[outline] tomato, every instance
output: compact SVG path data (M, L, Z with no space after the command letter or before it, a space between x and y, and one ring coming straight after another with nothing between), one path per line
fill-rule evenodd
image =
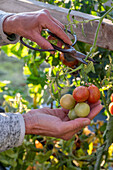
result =
M87 87L83 86L79 86L75 88L73 92L73 98L78 102L83 102L87 100L89 96L89 92Z
M75 120L73 119L77 118L77 116L75 112L74 108L70 110L68 114L68 116L71 120Z
M76 116L80 117L84 117L88 116L88 115L90 112L90 107L87 103L83 102L79 103L77 103L74 109L75 111Z
M111 102L113 102L113 92L110 97Z
M113 114L113 103L112 101L109 105L109 111L111 114L112 116Z
M62 96L60 100L60 104L63 108L67 109L71 109L74 108L76 102L71 94L66 94Z
M91 103L96 103L100 98L100 92L97 86L93 85L92 85L88 87L89 93L88 102Z
M74 68L74 65L75 67L78 63L79 62L75 59L71 61L70 59L69 61L67 57L67 60L64 56L65 54L64 53L60 53L60 59L64 65L68 66L69 67Z

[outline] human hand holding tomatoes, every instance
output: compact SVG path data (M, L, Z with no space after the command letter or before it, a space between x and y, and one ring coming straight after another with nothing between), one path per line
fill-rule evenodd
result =
M78 132L84 127L90 124L90 119L88 118L79 118L74 120L70 120L68 116L69 109L62 109L64 108L59 109L41 108L42 109L35 109L31 110L25 114L23 115L25 122L25 134L33 134L38 135L49 136L59 138L66 140L68 140L72 138L74 134Z
M73 99L75 99L76 103L76 104L70 106L71 101L68 96L69 94L64 95L61 99L60 102L61 106L65 108L70 109L68 114L69 118L73 120L74 119L78 117L87 117L89 115L90 111L90 104L93 103L94 103L94 104L98 102L100 98L100 92L98 88L94 85L90 85L87 87L83 86L79 86L74 89L73 92L72 97L73 95ZM64 101L64 97L65 95L65 99L67 102Z

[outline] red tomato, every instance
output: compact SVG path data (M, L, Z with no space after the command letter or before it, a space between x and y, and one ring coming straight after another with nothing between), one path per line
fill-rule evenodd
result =
M92 85L88 87L89 93L89 95L88 102L92 103L96 103L100 98L100 92L97 86L93 85Z
M109 105L109 111L111 114L112 116L113 114L113 103L112 101Z
M113 102L113 92L110 97L111 102Z
M73 92L73 98L78 102L83 102L87 100L89 96L89 92L87 87L83 86L79 86L75 88Z
M78 63L78 61L76 59L72 61L69 61L64 58L64 53L60 53L60 59L64 65L68 66L69 67L74 68L74 65L75 67Z

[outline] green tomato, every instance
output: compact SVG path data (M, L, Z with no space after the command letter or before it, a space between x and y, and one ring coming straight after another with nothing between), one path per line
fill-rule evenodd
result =
M71 109L68 114L68 117L72 120L76 119L77 117L77 116L74 109Z
M78 117L84 117L88 116L88 115L90 112L90 108L88 104L84 102L80 102L82 103L77 103L74 109L75 113Z

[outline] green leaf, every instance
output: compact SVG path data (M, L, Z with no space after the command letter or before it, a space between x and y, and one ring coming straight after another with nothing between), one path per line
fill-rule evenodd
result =
M49 151L45 153L40 153L42 152L38 153L38 155L36 156L36 160L40 162L38 163L43 163L48 160L52 153L51 149L50 151Z
M10 150L4 151L4 155L5 153L8 157L13 158L17 158L18 154L18 152L15 153L12 149L8 149Z
M94 65L92 61L87 64L89 65L85 65L84 68L85 73L87 74L92 71L94 74L95 72Z
M68 13L67 18L68 22L71 22L70 17L71 8Z

